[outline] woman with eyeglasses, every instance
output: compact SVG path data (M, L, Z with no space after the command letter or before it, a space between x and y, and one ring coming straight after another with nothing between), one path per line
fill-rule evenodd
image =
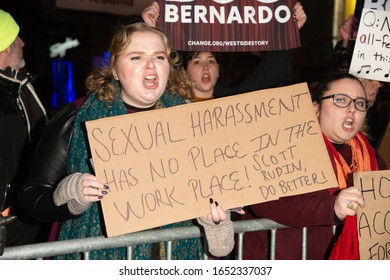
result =
M370 106L363 85L355 76L345 73L337 73L326 77L322 80L312 85L310 89L315 110L323 136L338 182L338 186L333 188L300 195L280 198L280 200L257 204L246 208L242 219L267 218L291 227L277 230L276 259L302 259L302 227L307 227L307 259L359 259L356 212L365 206L364 198L360 190L353 186L353 173L359 171L371 171L387 169L386 164L377 154L361 131L364 124L367 111ZM269 238L266 231L244 233L244 259L269 259ZM333 238L333 225L337 225L336 236Z

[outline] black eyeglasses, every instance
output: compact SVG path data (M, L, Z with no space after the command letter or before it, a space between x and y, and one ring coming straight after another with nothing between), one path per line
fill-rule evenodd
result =
M333 103L338 107L343 108L347 108L351 103L353 100L355 108L359 111L364 112L368 110L371 105L370 101L364 98L358 98L354 99L349 96L345 94L334 94L332 95L320 98L319 100L329 99L331 98L333 99Z

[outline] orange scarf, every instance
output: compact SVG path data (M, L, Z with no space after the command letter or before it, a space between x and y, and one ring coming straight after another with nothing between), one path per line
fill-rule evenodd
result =
M352 162L351 166L348 166L344 159L337 151L330 141L323 135L334 170L336 174L340 190L349 186L348 181L348 176L351 176L353 172L362 171L373 171L378 170L378 164L376 158L375 150L371 146L365 136L360 131L356 136L346 143L351 147L352 153ZM352 216L347 216L344 221L343 229L330 255L330 259L356 260L360 258L359 253L359 249L357 227L357 220L356 215ZM335 193L335 189L328 189L331 193Z

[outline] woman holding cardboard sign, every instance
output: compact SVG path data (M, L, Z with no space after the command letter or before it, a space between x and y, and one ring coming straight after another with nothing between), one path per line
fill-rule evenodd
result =
M68 163L68 170L71 174L63 179L55 189L53 196L54 203L59 207L65 206L69 213L68 220L62 222L58 239L63 240L104 235L104 229L103 222L97 202L109 194L109 187L96 180L88 155L88 143L84 134L83 125L85 121L107 117L179 105L188 102L179 95L169 93L165 91L170 85L170 78L176 74L175 69L176 60L171 57L171 51L166 35L158 29L141 23L130 25L122 26L115 34L110 47L110 65L96 70L87 79L89 94L76 116L69 154ZM199 239L195 239L175 241L173 245L172 259L198 259L203 258L203 242ZM166 258L165 242L153 247L151 243L133 247L133 259L162 259ZM90 253L90 259L126 259L126 248L113 249L94 251ZM217 221L221 220L220 224L229 223L229 218L220 206L211 203L210 208L214 209L209 219ZM193 220L173 224L165 227L177 227L194 224ZM78 254L58 256L59 259L78 259L82 257ZM229 242L233 243L232 235Z
M283 197L278 200L254 205L245 208L247 213L242 218L246 220L256 218L269 218L279 223L292 227L277 230L276 259L302 259L302 227L307 227L307 259L359 259L356 220L357 209L365 206L363 195L360 190L352 185L352 173L359 171L372 171L380 169L386 169L386 164L375 152L361 131L370 103L359 79L349 74L337 73L325 78L311 87L311 93L315 109L324 139L339 185L338 187L295 196ZM243 258L248 259L267 259L269 254L269 244L267 232L251 232L244 235L244 247ZM334 246L333 225L337 225L337 241Z

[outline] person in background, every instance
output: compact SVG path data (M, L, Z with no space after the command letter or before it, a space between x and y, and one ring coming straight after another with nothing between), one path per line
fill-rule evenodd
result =
M307 227L307 259L359 259L356 220L357 210L365 206L363 195L359 189L353 186L352 176L355 171L371 171L388 169L385 163L375 152L361 131L370 103L359 79L349 73L334 73L311 85L310 90L315 110L323 136L338 182L338 187L287 197L283 197L278 200L257 204L244 208L246 213L242 216L243 220L258 218L267 218L290 227L277 230L276 259L301 259L302 249L302 227ZM265 231L245 233L244 238L243 259L269 259L269 237ZM337 234L333 236L333 225L337 225ZM337 238L336 244L334 246L334 238Z
M34 220L22 211L18 202L17 196L30 165L32 152L40 135L48 120L46 112L31 83L36 77L24 69L25 63L23 52L24 42L19 36L20 28L12 16L4 10L0 10L0 150L0 217L7 217L2 222L2 231L8 231L5 247L41 242L47 234L47 228ZM9 219L13 216L17 216L17 219Z
M360 190L353 186L353 173L363 171L369 171L384 170L388 168L386 164L371 145L361 130L368 110L372 104L363 82L351 74L337 75L325 79L311 88L312 98L330 158L336 174L339 185L337 189L329 190L331 195L337 195L334 206L334 212L336 216L342 223L342 227L338 226L337 240L330 253L329 259L359 259L359 250L356 215L358 208L364 207L364 199ZM346 193L346 197L341 197Z
M220 54L215 52L181 52L183 70L187 74L188 80L182 80L182 84L176 82L175 92L180 92L184 97L193 102L228 96L241 93L281 86L285 83L288 72L289 64L294 53L294 50L275 51L271 51L266 54L251 75L239 84L234 86L225 86L221 79L219 79L220 73L220 64L219 62ZM151 26L155 26L160 17L160 8L158 2L154 2L142 12L142 17L144 22ZM295 2L293 15L294 19L297 23L299 29L305 24L307 17L300 2Z
M380 81L362 78L359 78L365 89L368 98L372 105L367 115L364 131L372 146L377 150L381 144L381 151L386 144L382 142L386 130L390 119L390 110L389 92L385 92L386 88L384 87L385 83ZM358 19L354 15L350 15L344 23L339 27L339 31L341 39L336 45L334 55L335 59L336 69L341 72L348 72L352 58L354 47L354 41L349 39L354 26L358 23Z
M335 45L335 61L337 70L341 72L348 72L352 58L354 44L349 40L353 27L357 22L356 16L350 15L344 23L339 27L339 32L342 39ZM374 105L379 89L384 85L381 81L359 78L364 86L367 96L368 100Z

